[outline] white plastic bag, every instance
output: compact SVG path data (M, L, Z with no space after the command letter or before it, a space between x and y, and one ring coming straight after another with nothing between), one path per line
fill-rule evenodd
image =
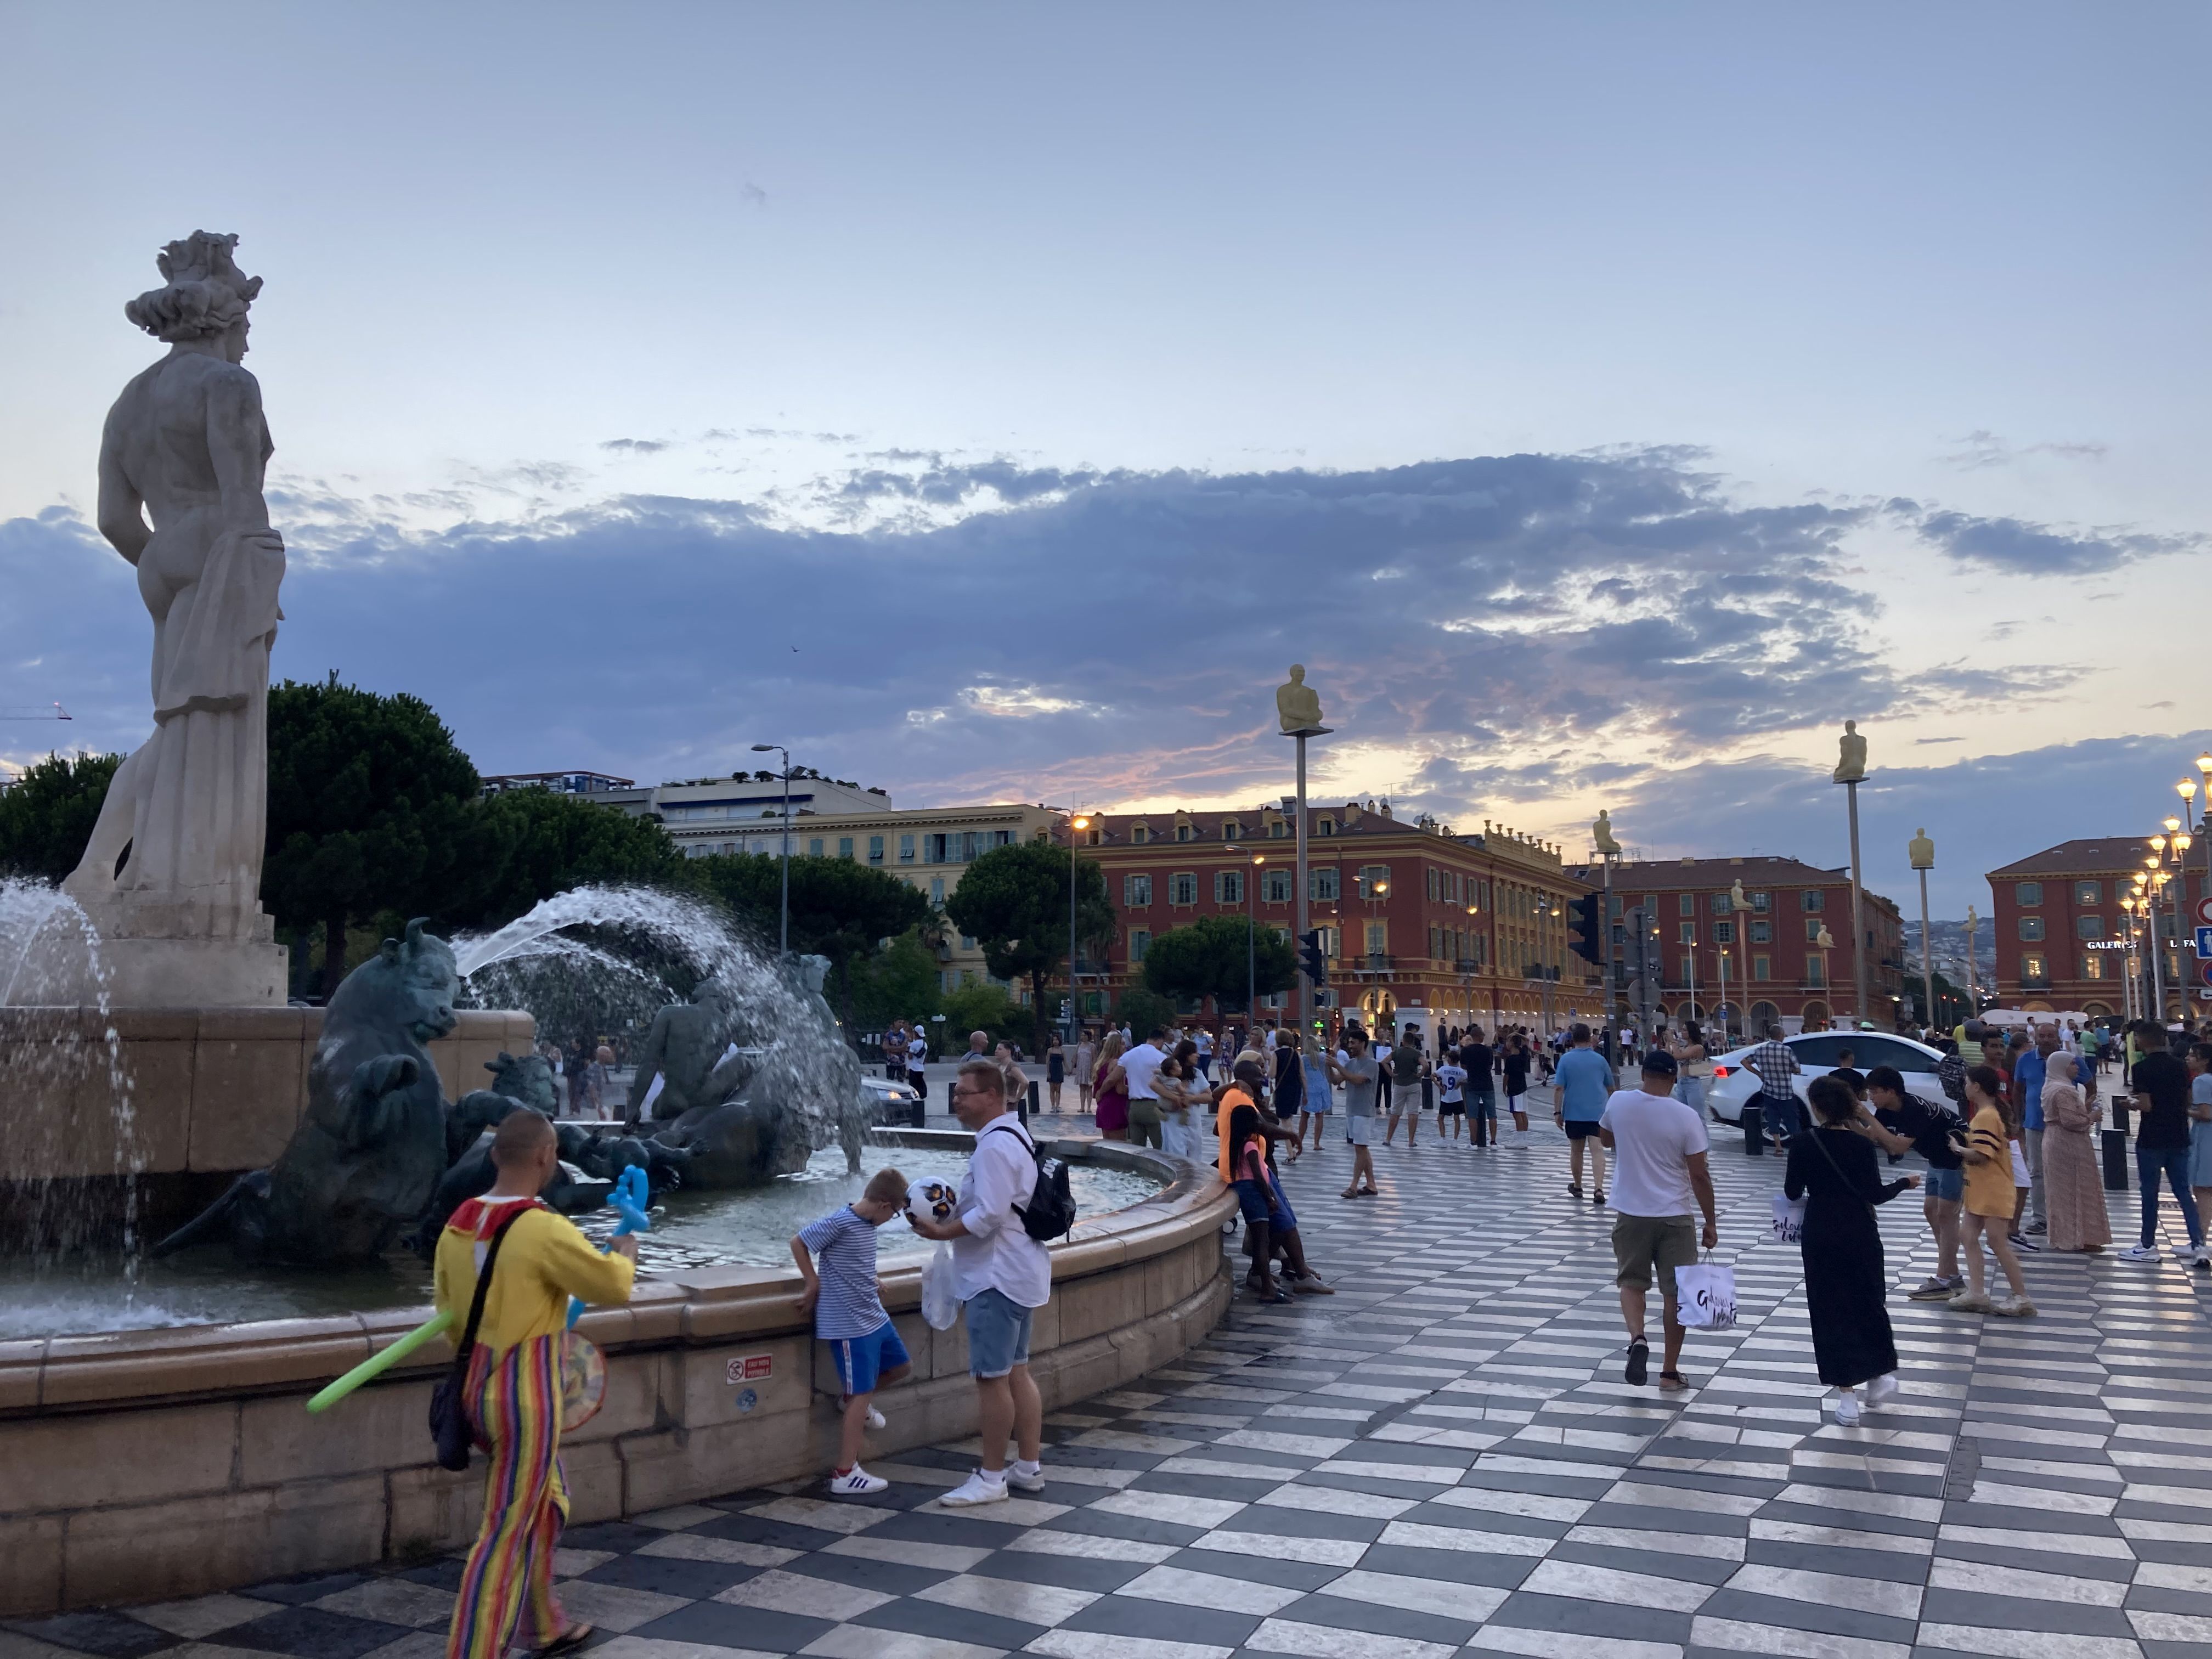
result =
M1723 1332L1735 1328L1736 1315L1736 1289L1732 1267L1708 1262L1680 1267L1675 1271L1678 1300L1677 1316L1684 1328Z
M925 1320L935 1330L948 1330L958 1318L960 1303L955 1290L955 1267L951 1251L948 1243L940 1242L924 1271L921 1289L921 1309Z
M1771 1199L1773 1214L1771 1237L1773 1242L1782 1244L1796 1244L1801 1243L1807 1206L1807 1199L1790 1200L1784 1194L1777 1192Z

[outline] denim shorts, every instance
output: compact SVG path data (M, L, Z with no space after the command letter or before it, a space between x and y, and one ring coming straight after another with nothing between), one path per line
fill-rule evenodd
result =
M988 1379L1007 1376L1015 1366L1028 1364L1033 1310L1019 1306L996 1289L986 1289L964 1304L971 1376Z
M1924 1197L1954 1201L1962 1200L1964 1194L1965 1173L1963 1169L1940 1169L1930 1167L1926 1173L1923 1188Z

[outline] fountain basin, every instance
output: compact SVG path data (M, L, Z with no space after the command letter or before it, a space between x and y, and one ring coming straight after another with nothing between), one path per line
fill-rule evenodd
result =
M297 1007L119 1007L108 1012L72 1007L0 1007L0 1076L9 1079L6 1136L0 1136L0 1245L14 1248L28 1235L33 1213L53 1200L50 1183L76 1183L85 1190L90 1212L119 1212L124 1170L138 1171L142 1230L155 1236L186 1220L240 1172L270 1164L283 1150L305 1108L308 1069L323 1030L324 1010ZM449 1100L486 1085L485 1064L502 1051L527 1054L534 1043L535 1021L526 1012L463 1009L453 1033L428 1045ZM128 1115L128 1145L118 1125Z
M415 1307L374 1314L0 1341L0 1613L16 1615L205 1593L299 1572L415 1558L465 1545L477 1524L484 1468L454 1474L435 1466L425 1424L429 1392L452 1357L442 1341L319 1418L303 1410L307 1395L428 1316ZM606 1406L564 1444L574 1523L615 1518L827 1470L836 1433L835 1375L792 1305L799 1276L790 1268L710 1267L642 1282L629 1306L587 1313L580 1328L607 1355ZM1155 1172L1170 1182L1154 1198L1083 1222L1052 1250L1054 1300L1036 1313L1030 1362L1048 1410L1121 1385L1176 1357L1211 1331L1231 1297L1219 1231L1236 1203L1212 1173L1116 1143L1059 1141L1061 1156ZM883 1297L915 1362L915 1380L884 1395L890 1427L874 1440L881 1453L973 1434L977 1425L963 1326L933 1332L918 1314L921 1266L885 1263ZM902 1146L964 1148L959 1132L880 1132Z

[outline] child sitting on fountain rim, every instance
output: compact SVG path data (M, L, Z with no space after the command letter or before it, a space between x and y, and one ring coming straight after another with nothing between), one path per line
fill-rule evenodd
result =
M901 1382L910 1372L910 1359L880 1301L875 1230L905 1209L908 1180L896 1169L884 1169L871 1177L860 1200L809 1224L791 1240L792 1253L805 1283L795 1304L799 1312L814 1314L816 1337L830 1346L842 1387L840 1449L829 1488L833 1496L863 1496L884 1491L890 1482L864 1471L860 1461L866 1429L884 1427L884 1419L871 1403L876 1388Z

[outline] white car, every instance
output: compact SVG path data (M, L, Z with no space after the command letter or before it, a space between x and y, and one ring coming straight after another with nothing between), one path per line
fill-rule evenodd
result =
M1908 1092L1937 1105L1947 1103L1935 1074L1942 1052L1922 1042L1891 1034L1869 1031L1826 1030L1782 1038L1803 1069L1791 1079L1793 1094L1802 1102L1809 1081L1847 1064L1863 1074L1880 1066L1890 1066L1904 1075ZM1712 1079L1706 1091L1705 1104L1715 1121L1740 1124L1744 1103L1761 1088L1758 1079L1743 1065L1752 1048L1745 1046L1716 1058Z

